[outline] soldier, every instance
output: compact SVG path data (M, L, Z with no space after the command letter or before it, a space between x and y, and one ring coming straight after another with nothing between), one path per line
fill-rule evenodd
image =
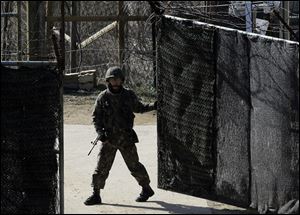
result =
M96 100L95 107L93 114L93 122L96 130L100 137L102 144L98 158L98 162L92 178L93 193L84 203L87 205L101 204L100 189L104 189L105 182L108 176L114 160L117 151L119 149L125 162L132 175L142 187L142 191L136 200L138 202L143 202L147 201L149 197L153 196L154 192L150 186L150 181L149 176L144 166L140 163L135 143L138 143L138 138L133 128L134 119L135 115L132 112L141 113L153 110L156 110L156 102L148 104L142 104L133 91L123 88L124 76L122 70L118 67L112 67L107 70L105 78L108 84L107 89L101 92Z

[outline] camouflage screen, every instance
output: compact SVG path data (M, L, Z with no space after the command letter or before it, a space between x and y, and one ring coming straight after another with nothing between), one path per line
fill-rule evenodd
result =
M57 213L59 204L58 191L58 157L59 113L60 97L59 91L61 83L60 78L56 70L45 68L28 69L30 68L11 69L1 66L1 214L42 214Z
M276 210L292 199L299 199L299 72L299 43L262 36L170 16L163 16L159 24L160 34L157 42L158 48L157 81L158 91L158 184L160 188L246 207L250 206L264 212L271 208Z

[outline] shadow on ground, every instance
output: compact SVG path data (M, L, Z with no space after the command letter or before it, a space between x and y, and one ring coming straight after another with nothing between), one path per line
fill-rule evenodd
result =
M179 204L175 204L167 203L163 201L147 201L150 203L155 203L163 207L155 207L139 206L133 205L115 204L111 204L103 203L103 205L107 205L119 207L135 208L140 209L147 210L147 209L151 210L162 211L167 211L171 213L188 214L206 214L208 213L210 209L208 208L193 206Z
M162 211L167 211L172 214L174 213L177 214L207 214L210 212L213 214L257 214L256 211L250 210L244 210L224 209L215 209L203 207L186 205L180 204L176 204L168 203L164 201L147 201L150 203L155 203L161 206L162 207L155 207L139 206L133 205L115 204L103 203L103 205L106 205L116 207L134 208L147 210L147 209L151 210Z

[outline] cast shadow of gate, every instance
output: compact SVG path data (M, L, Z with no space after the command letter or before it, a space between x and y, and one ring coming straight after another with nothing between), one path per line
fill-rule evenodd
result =
M257 214L257 211L256 211L249 209L243 209L237 210L239 209L216 209L209 207L193 206L189 205L179 204L168 203L164 201L146 201L149 203L155 203L162 207L157 207L137 206L133 205L115 204L111 204L103 203L103 205L107 205L116 207L137 208L137 209L152 210L164 212L168 212L172 214Z

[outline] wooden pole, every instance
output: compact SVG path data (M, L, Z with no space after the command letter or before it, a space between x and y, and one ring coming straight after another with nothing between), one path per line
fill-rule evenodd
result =
M155 89L157 85L156 83L157 79L156 74L157 61L156 63L156 25L157 19L154 8L152 6L151 11L153 15L152 20L151 18L152 36L152 50L153 54L152 52L153 58L153 78L154 76L153 85Z
M41 60L45 59L45 1L27 1L27 11L28 9L27 15L28 31L27 35L29 56L28 55L28 60L34 61L37 60Z
M48 66L50 65L53 66L57 65L57 62L55 61L1 61L1 64L5 66L23 66L35 68L35 67Z
M117 16L66 16L65 18L65 22L77 21L78 22L90 22L95 21L93 22L100 21L117 21L121 18L124 21L145 21L150 17L146 16L126 16L124 15L123 17ZM47 21L59 22L61 21L61 17L52 16L48 16L47 19Z
M250 1L245 1L245 6L246 22L246 31L249 32L253 32L253 26L252 11L252 2Z
M66 70L65 69L65 41L64 37L61 36L60 38L60 42L61 58L61 64L60 66L62 71ZM60 31L60 35L65 35L65 23L64 18L65 14L64 9L64 2L66 1L61 1L61 15L62 19Z
M80 43L79 46L80 48L84 48L85 47L96 40L97 39L106 33L107 33L113 29L117 26L117 22L116 21L112 23L103 28L99 31L94 34Z
M7 56L6 53L8 46L8 21L9 15L5 16L3 16L4 18L4 23L3 21L4 26L3 27L3 31L1 33L1 39L2 43L1 52L1 61L4 60L9 60L10 58L10 56ZM9 14L9 13L11 6L11 2L8 1L4 3L4 8L5 14Z
M118 24L118 34L119 52L118 54L119 58L119 64L121 68L123 67L125 50L124 51L125 47L125 24L123 19L122 18L124 15L123 9L124 5L124 2L122 1L118 1L118 17L119 15Z
M65 33L64 37L65 41L69 43L70 45L71 43L71 37ZM58 30L54 28L52 33L53 33L60 38L60 30Z
M71 34L70 32L71 38L70 55L70 72L72 73L74 73L78 70L76 69L78 66L77 55L77 51L78 47L77 46L78 40L77 27L77 23L76 21L72 21L71 24ZM76 1L72 1L72 11L71 9L72 16L77 16L78 14L78 2Z
M289 11L289 1L283 1L283 6L284 10L283 13L284 21L288 27L290 25L290 21L289 16L290 16ZM290 34L289 30L287 31L285 30L283 34L284 37L282 38L289 40L290 40Z
M64 110L63 105L63 87L64 83L63 82L65 66L65 41L64 37L60 37L60 41L61 59L59 59L60 79L60 109L59 114L60 118L59 127L59 184L60 204L60 214L64 214L64 125L63 114ZM65 33L65 25L64 18L65 14L64 5L65 1L61 1L61 17L62 19L60 35L64 35Z
M276 11L274 10L273 12L278 18L285 28L287 28L287 29L292 36L298 41L299 39L297 35L290 26L286 23L284 18L280 16L280 14ZM284 38L283 31L280 31L281 33L280 37L283 38Z
M51 44L53 31L53 27L54 23L52 21L48 21L50 22L47 22L47 33L46 31L47 36L46 37L47 41L46 45L47 43L47 53L50 54L51 52ZM53 16L53 1L47 1L47 16Z
M21 6L22 2L21 1L17 1L17 60L20 61L22 60L22 40L21 23L22 19L21 18Z
M84 48L88 45L93 42L97 39L103 35L107 33L113 29L117 26L117 22L116 21L112 23L103 28L88 38L83 41L79 44L78 43L77 47ZM64 36L66 42L71 43L71 37L69 35L65 34L65 38ZM54 28L52 34L53 32L56 36L60 37L60 31Z
M252 22L253 32L256 33L257 23L256 25L257 17L257 9L255 6L252 11Z

